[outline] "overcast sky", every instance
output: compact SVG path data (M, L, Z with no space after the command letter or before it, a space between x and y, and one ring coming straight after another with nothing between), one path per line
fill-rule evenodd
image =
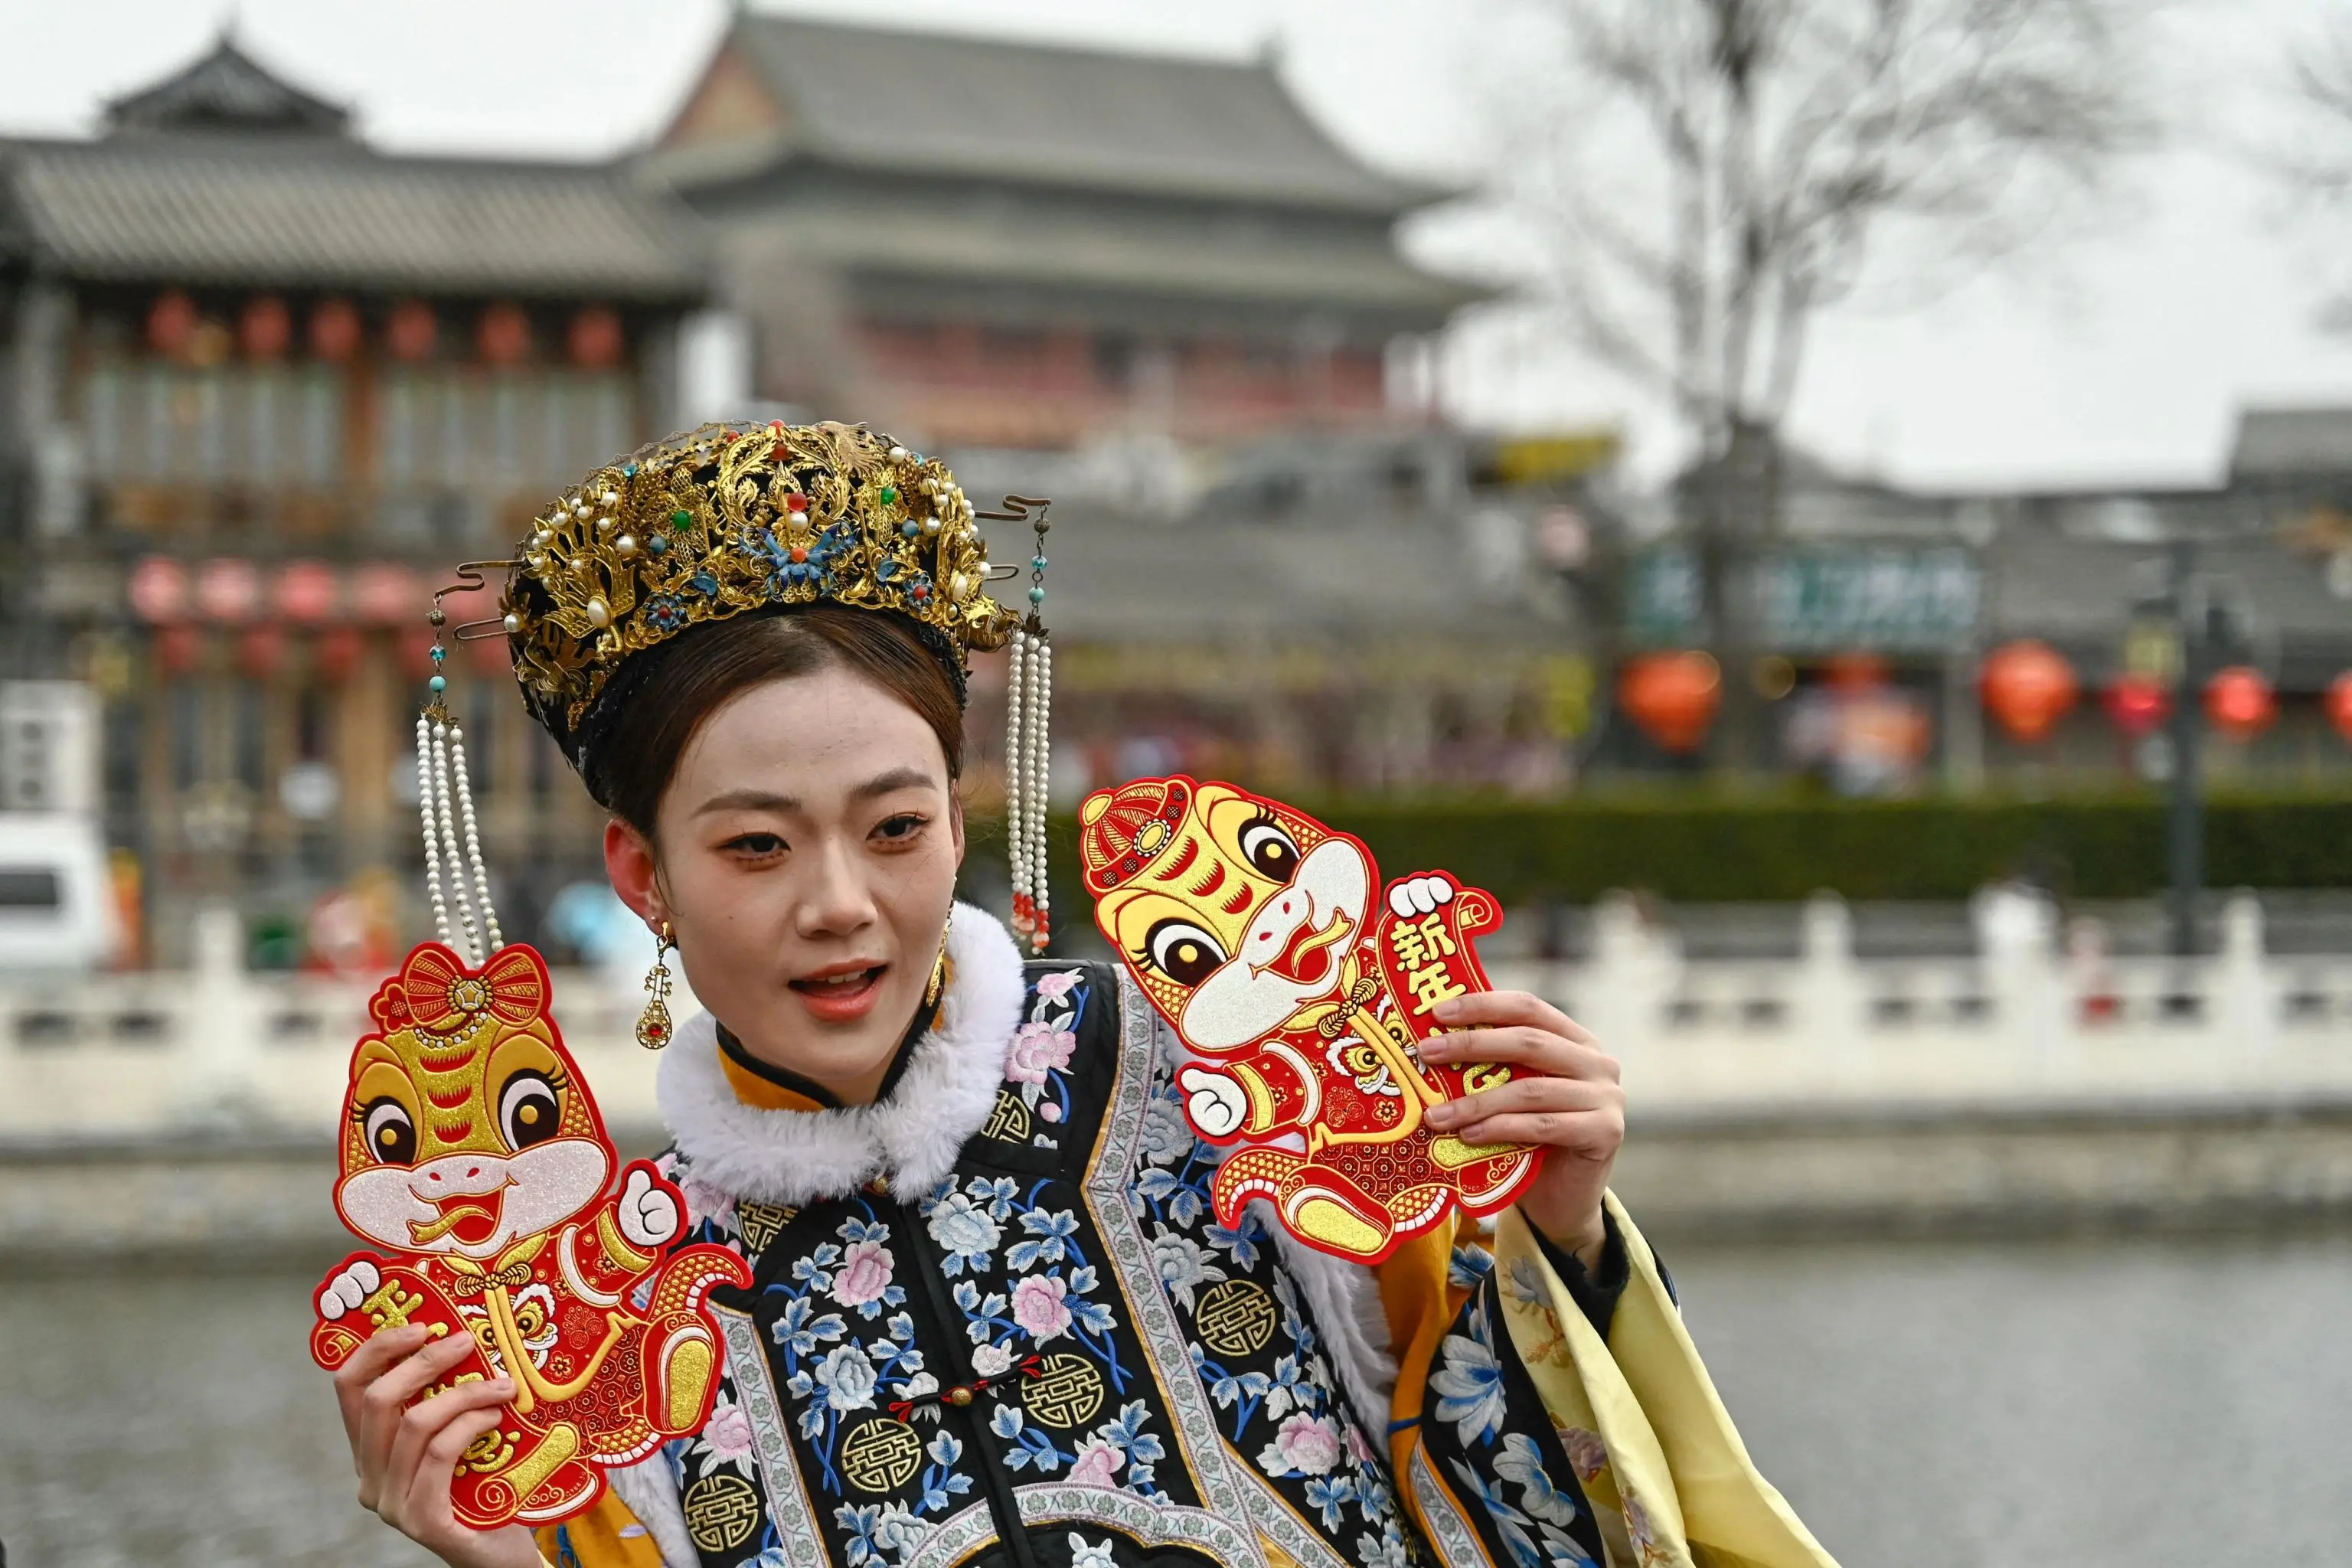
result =
M2318 35L2344 0L2178 0L2162 25L2163 98L2178 121L2174 146L2132 166L2101 234L2041 251L1923 309L1843 310L1821 324L1791 423L1798 438L1833 459L1917 484L1967 486L2208 482L2222 472L2237 409L2252 404L2352 400L2352 340L2321 334L2314 317L2335 254L2352 257L2352 229L2329 226L2283 198L2248 150L2267 144L2290 51ZM0 0L6 47L0 132L78 133L91 129L104 99L153 80L203 49L233 13L240 38L265 62L359 110L364 132L387 148L599 156L644 141L671 110L724 27L724 0ZM1283 75L1322 124L1369 160L1402 171L1465 181L1480 161L1479 95L1510 90L1508 68L1473 25L1477 0L764 0L761 8L889 25L1230 57L1278 48ZM1600 420L1625 425L1648 468L1671 451L1670 426L1638 396L1498 321L1471 333L1449 369L1454 406L1479 423L1537 427ZM1475 228L1441 224L1412 237L1419 254L1444 260L1480 243Z

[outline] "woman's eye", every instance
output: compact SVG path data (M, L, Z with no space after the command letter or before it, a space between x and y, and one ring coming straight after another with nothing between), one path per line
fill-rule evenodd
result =
M923 818L914 814L890 817L878 825L875 831L877 836L887 839L897 839L910 837L923 826Z
M789 847L780 836L769 833L754 833L741 836L729 842L726 847L756 857L761 857L781 852Z

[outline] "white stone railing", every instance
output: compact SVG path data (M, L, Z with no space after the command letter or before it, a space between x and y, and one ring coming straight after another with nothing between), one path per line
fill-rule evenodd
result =
M1824 1108L2324 1100L2352 1098L2352 956L2268 957L2254 900L2234 900L2225 916L2223 950L2213 958L2101 960L2058 957L2048 921L1987 922L1983 957L1857 960L1844 906L1824 898L1790 911L1803 934L1794 961L1686 961L1673 932L1646 929L1629 901L1603 901L1591 958L1574 963L1511 959L1489 965L1496 984L1533 990L1563 1004L1622 1058L1635 1110L1748 1113ZM240 970L235 921L223 914L199 924L196 967L185 972L78 976L0 975L0 1144L205 1139L326 1140L335 1124L352 1043L367 1028L368 985ZM555 975L555 1014L566 1039L615 1131L643 1136L655 1126L653 1058L634 1045L633 1024L643 997L633 983L580 969Z
M1497 985L1537 991L1567 1007L1620 1057L1634 1106L1732 1112L1830 1105L2090 1104L2273 1099L2290 1101L2352 1096L2352 954L2289 958L2263 952L2260 904L2244 895L2227 904L2219 954L2191 959L2060 956L2046 907L1979 922L1979 956L1858 960L1845 906L1824 896L1790 912L1801 924L1800 955L1792 961L1685 961L1674 933L1646 928L1630 900L1603 900L1591 956L1583 963L1504 962L1489 966Z

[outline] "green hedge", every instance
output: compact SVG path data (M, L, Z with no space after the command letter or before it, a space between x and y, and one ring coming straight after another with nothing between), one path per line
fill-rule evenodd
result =
M1636 802L1302 802L1320 818L1366 839L1387 875L1441 867L1513 902L1588 900L1612 889L1639 889L1683 901L1794 900L1824 888L1858 900L1961 900L1989 881L2022 872L2071 897L2105 898L2153 894L2166 884L2165 806L2158 797L2028 800L1976 798L1872 802L1666 798ZM2352 795L2218 797L2206 805L2206 884L2213 888L2352 888ZM1066 919L1084 905L1073 871L1075 823L1062 816L1051 823L1056 903ZM997 824L973 823L976 853L1002 854Z

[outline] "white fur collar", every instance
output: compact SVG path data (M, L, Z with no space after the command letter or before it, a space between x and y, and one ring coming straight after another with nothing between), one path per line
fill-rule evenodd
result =
M793 1205L844 1195L878 1176L901 1194L926 1191L950 1172L961 1146L987 1120L1003 1080L1008 1044L1019 1025L1025 990L1022 959L1008 931L985 910L958 903L951 917L947 946L953 972L932 1027L911 1047L914 1055L887 1100L876 1105L811 1111L769 1110L742 1104L723 1072L712 1017L703 1013L685 1022L657 1070L658 1109L695 1178L745 1200Z

